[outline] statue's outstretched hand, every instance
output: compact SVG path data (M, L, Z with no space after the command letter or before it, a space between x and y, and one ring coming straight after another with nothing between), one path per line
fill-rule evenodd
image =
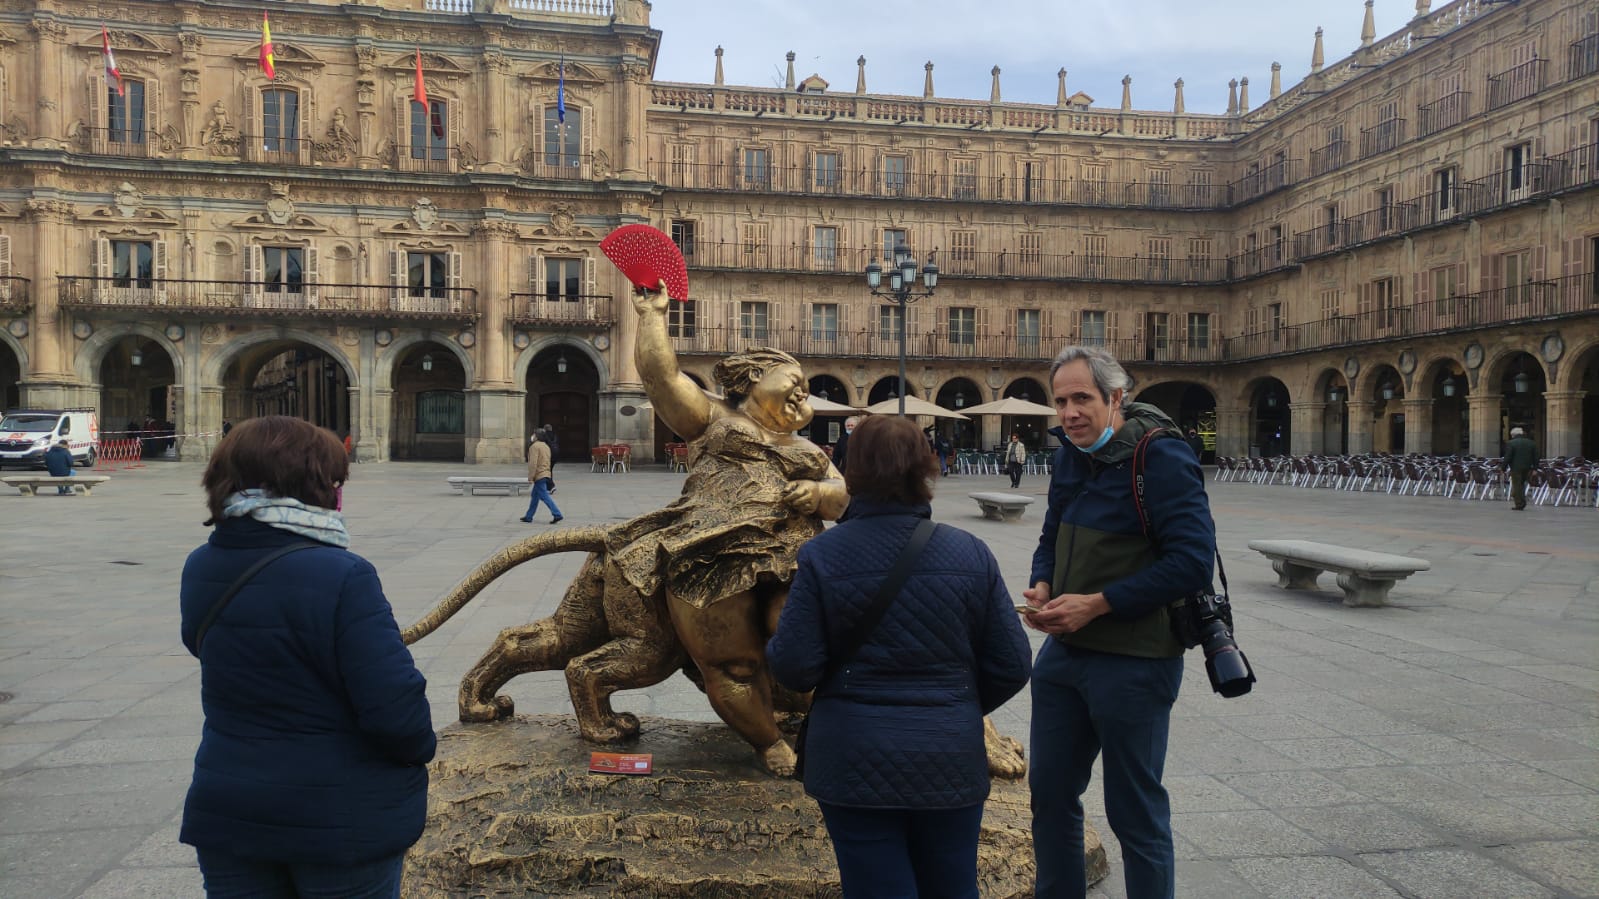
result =
M654 314L665 315L669 302L666 281L660 280L655 290L636 290L633 294L633 304L636 312L640 315Z
M820 486L815 480L798 480L790 483L783 492L782 499L785 504L798 511L805 514L814 514L818 511L822 497Z

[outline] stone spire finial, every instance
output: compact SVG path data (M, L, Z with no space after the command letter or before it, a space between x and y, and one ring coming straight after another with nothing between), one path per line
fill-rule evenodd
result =
M1430 11L1430 0L1416 0L1414 19L1420 19L1428 15Z
M1318 74L1322 71L1324 64L1323 29L1319 26L1316 30L1311 63L1311 74Z
M1121 111L1126 112L1132 110L1131 87L1132 79L1130 75L1124 75L1122 82L1122 88Z
M1229 81L1229 96L1226 114L1232 116L1238 114L1238 99L1237 92L1238 82L1236 78Z
M1250 106L1248 92L1249 80L1246 75L1239 82L1239 102L1238 113L1241 115L1249 111Z
M1066 87L1067 71L1063 66L1057 73L1058 82L1057 93L1057 107L1066 107L1068 100L1068 96Z
M866 58L862 54L857 60L858 73L857 77L856 94L862 94L866 93L866 81L865 70Z
M924 64L924 98L930 99L934 97L934 86L933 75L934 65L930 60Z
M996 103L1001 101L1001 94L1000 77L1001 71L1000 67L996 65L991 70L991 101Z
M1363 23L1361 31L1361 47L1366 48L1371 46L1376 36L1374 17L1374 0L1365 0L1365 7Z
M722 47L718 46L715 50L715 64L714 85L719 86L725 85L724 78L723 61L724 51Z
M796 57L796 52L791 50L786 53L787 66L785 82L785 89L794 91L796 84L794 65Z
M1282 93L1281 80L1281 71L1282 67L1280 62L1273 62L1271 66L1270 99L1275 99Z
M1173 112L1178 115L1185 113L1184 89L1184 80L1180 78L1174 83L1175 93Z

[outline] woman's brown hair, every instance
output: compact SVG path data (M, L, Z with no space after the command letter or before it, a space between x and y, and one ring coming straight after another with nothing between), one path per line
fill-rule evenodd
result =
M925 437L912 420L904 417L872 415L863 420L850 435L848 468L845 477L846 487L851 496L912 505L928 504L932 497L932 479L938 475L939 465Z
M349 457L339 439L330 431L300 419L286 416L266 416L249 419L233 427L217 446L202 477L210 517L204 524L211 525L223 519L223 505L229 496L245 489L262 489L280 497L294 498L307 505L331 509L337 504L336 489L348 479Z

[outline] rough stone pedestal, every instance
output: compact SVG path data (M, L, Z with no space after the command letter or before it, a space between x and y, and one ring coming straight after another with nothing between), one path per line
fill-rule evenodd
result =
M640 740L616 751L653 753L655 773L645 778L587 774L587 760L595 747L581 740L569 716L549 714L490 724L455 725L441 732L438 755L432 766L426 831L406 859L405 895L417 899L469 895L520 895L746 899L794 899L839 896L837 865L818 809L797 781L768 777L756 771L750 747L723 725L646 718ZM983 821L979 851L980 894L991 899L1029 898L1034 877L1026 784L995 780ZM1103 878L1109 869L1098 837L1091 829L1086 836L1091 883Z

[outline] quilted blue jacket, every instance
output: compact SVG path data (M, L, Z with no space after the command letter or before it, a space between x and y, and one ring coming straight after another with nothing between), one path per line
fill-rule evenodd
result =
M322 545L276 559L240 590L208 631L201 647L201 697L205 720L179 836L184 843L260 860L330 864L366 863L402 852L420 836L426 809L427 770L436 746L423 679L405 646L372 564L347 550ZM249 519L227 519L215 528L208 542L190 554L181 581L181 639L192 654L199 623L241 571L275 547L308 540Z
M856 498L842 523L811 540L800 550L794 584L766 653L775 679L795 691L817 690L808 727L804 788L818 800L842 806L905 809L951 809L984 802L990 786L981 719L1024 687L1031 669L1030 649L993 555L978 538L951 526L939 525L897 597L870 637L835 676L818 688L833 651L843 648L847 634L864 613L919 520L930 517L930 508L878 503Z

